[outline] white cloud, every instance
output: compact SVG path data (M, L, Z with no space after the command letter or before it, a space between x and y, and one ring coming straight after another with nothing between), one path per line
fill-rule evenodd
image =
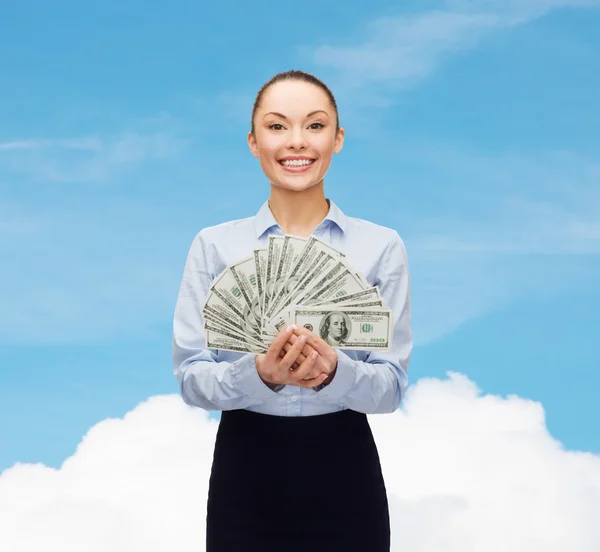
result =
M89 137L80 139L66 140L16 140L8 142L0 142L0 152L31 150L51 149L55 148L60 149L85 150L92 151L98 151L102 146L101 141L96 137Z
M133 168L144 162L156 159L166 159L174 156L182 149L182 141L174 137L170 132L162 130L146 131L127 130L122 132L101 136L97 135L85 136L71 139L23 140L0 142L0 175L26 175L35 180L47 182L84 182L105 180L116 173Z
M321 45L315 48L301 47L299 52L303 58L312 60L317 66L329 68L334 72L327 80L336 84L332 87L345 96L360 88L386 85L395 90L411 87L429 75L447 56L476 47L482 39L497 31L521 25L540 17L553 9L600 5L599 0L512 0L507 2L498 0L452 0L445 2L442 9L394 17L381 17L366 23L365 37L359 44L350 46ZM353 98L353 104L360 99Z
M567 451L547 431L541 404L516 397L482 396L472 381L453 373L448 380L422 379L411 387L401 410L391 415L369 416L378 446L390 501L394 551L504 552L510 550L554 552L595 552L600 545L600 528L594 518L600 507L600 458L590 453ZM38 464L17 464L0 474L0 549L15 552L32 552L36 550L105 552L204 549L207 488L217 423L202 411L185 406L177 395L152 397L121 419L107 419L90 429L74 453L57 471Z
M574 8L594 6L599 4L598 0L445 0L443 3L445 7L453 10L465 12L494 13L518 21L525 21L540 17L552 10L564 8Z

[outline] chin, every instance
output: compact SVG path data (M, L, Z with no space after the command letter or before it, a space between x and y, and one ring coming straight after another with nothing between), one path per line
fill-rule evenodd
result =
M304 182L297 182L279 181L275 179L271 179L271 184L275 187L283 189L297 192L301 192L312 188L319 185L323 182L323 179L314 182L310 181Z
M297 177L287 178L283 178L279 175L273 175L270 179L271 184L276 187L296 192L302 192L323 184L324 175L320 175L318 179L312 179Z

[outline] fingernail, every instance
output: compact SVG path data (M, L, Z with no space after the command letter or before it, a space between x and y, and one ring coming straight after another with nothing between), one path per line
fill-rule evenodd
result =
M303 335L299 338L300 342L305 342L307 338L305 337L307 336Z
M286 332L289 333L294 329L296 328L292 325L290 325L286 328Z
M315 359L317 358L318 354L316 351L312 353L312 358Z

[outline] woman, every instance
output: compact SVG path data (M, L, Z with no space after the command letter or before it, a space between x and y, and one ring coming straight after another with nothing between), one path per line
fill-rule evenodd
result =
M196 235L188 254L174 316L173 363L183 400L189 405L222 412L214 452L207 504L206 552L263 551L389 552L390 543L388 502L378 452L365 414L395 412L404 395L412 346L409 277L406 249L397 231L346 215L324 193L324 178L333 156L342 150L345 130L340 127L336 102L330 90L316 77L297 70L276 75L259 90L254 106L248 144L270 183L270 196L256 215L203 229ZM394 325L391 349L386 352L344 351L334 348L315 332L294 326L282 329L265 354L246 354L206 348L201 309L212 281L224 268L268 243L268 236L285 234L301 237L316 236L345 254L350 264L365 275L371 285L378 286L384 303L392 309Z

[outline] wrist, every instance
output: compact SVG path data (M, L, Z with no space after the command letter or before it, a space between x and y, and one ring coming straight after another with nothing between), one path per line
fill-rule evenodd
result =
M264 355L256 355L255 358L255 367L260 378L263 383L271 389L275 389L274 388L276 384L266 380L262 375L261 372L260 367L264 358Z
M275 390L275 389L277 386L277 384L270 382L261 377L261 379L265 385L269 387L271 390ZM259 375L260 377L260 374Z
M325 386L329 385L333 379L337 370L337 363L336 361L336 365L332 371L325 380L324 380L322 385Z

